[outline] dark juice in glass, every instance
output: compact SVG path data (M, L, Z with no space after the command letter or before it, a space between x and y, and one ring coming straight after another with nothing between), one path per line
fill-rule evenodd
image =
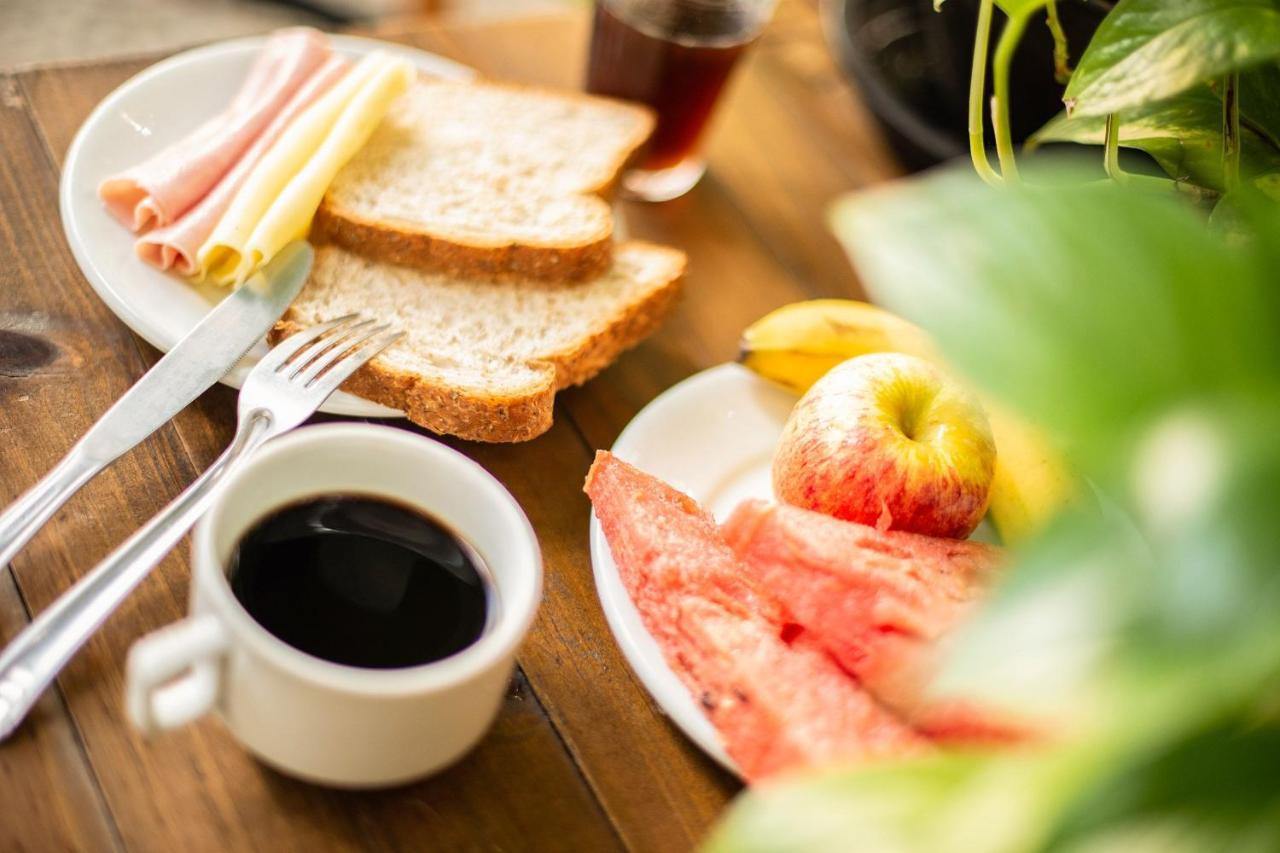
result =
M651 106L658 117L654 133L636 165L647 173L671 170L697 159L698 141L738 57L758 36L767 4L711 0L597 0L586 84L588 92L640 102ZM700 160L693 168L692 180L671 198L688 189L703 172Z

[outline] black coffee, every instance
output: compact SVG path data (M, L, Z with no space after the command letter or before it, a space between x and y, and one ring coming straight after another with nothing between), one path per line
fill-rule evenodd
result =
M446 658L475 642L484 631L490 606L487 575L475 552L441 523L413 509L381 499L354 495L332 495L286 506L258 522L239 540L231 559L229 578L235 596L256 621L281 640L306 653L336 663L369 668L395 668L419 665Z

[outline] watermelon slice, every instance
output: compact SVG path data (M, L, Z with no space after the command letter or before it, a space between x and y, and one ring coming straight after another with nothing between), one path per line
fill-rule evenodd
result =
M720 735L726 749L749 782L787 771L843 761L914 754L928 749L927 741L869 696L832 658L796 628L782 629L782 610L745 570L723 538L712 517L687 496L606 452L599 452L585 483L622 579L647 628L662 648L668 663L700 703Z
M877 529L798 508L749 501L740 506L722 528L727 541L754 577L781 606L783 620L798 623L875 697L910 720L920 731L939 741L1000 742L1020 739L1029 733L1026 727L988 709L977 708L962 700L932 700L926 691L936 669L939 644L965 617L986 589L1002 559L1001 549L980 543Z

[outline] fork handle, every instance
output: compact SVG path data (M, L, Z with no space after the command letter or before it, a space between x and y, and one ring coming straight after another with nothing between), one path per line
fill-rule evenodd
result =
M52 604L13 639L0 655L0 740L9 737L64 666L139 583L182 538L206 510L226 476L272 434L270 417L262 410L252 410L240 419L235 437L226 450L197 480Z
M104 467L103 463L90 457L79 447L75 447L51 471L0 514L0 570L11 562L13 558L69 497Z

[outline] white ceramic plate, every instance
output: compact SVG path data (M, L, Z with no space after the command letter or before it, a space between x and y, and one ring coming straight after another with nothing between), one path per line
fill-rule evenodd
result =
M611 452L688 494L723 520L741 501L750 498L772 499L770 470L774 449L796 398L736 364L725 364L700 373L670 388L647 405L621 433ZM721 747L716 731L664 659L660 647L645 628L619 576L598 520L593 515L590 524L590 550L597 590L611 630L633 670L663 710L700 747L731 771L738 772Z
M798 398L736 364L723 364L695 375L670 388L643 408L621 433L611 452L693 497L722 523L743 500L754 498L773 500L771 477L772 458L783 427ZM738 772L724 751L714 728L664 658L658 644L648 632L622 582L597 517L590 518L590 551L597 591L609 625L628 662L658 704L686 735L727 769ZM971 538L991 542L999 542L991 524L985 520Z
M228 103L267 37L261 36L228 41L184 52L147 68L108 95L87 119L70 147L61 176L60 205L65 234L78 264L94 290L120 319L157 349L168 352L227 292L217 287L193 287L180 278L157 271L134 256L132 235L107 213L97 198L96 188L104 178L140 161L181 137ZM349 36L329 36L334 50L353 59L380 48L411 60L422 72L444 78L467 79L476 75L472 69L430 53L397 45ZM368 417L400 416L396 411L338 391L324 404L323 412ZM221 381L237 389L250 369L267 350L261 342Z

